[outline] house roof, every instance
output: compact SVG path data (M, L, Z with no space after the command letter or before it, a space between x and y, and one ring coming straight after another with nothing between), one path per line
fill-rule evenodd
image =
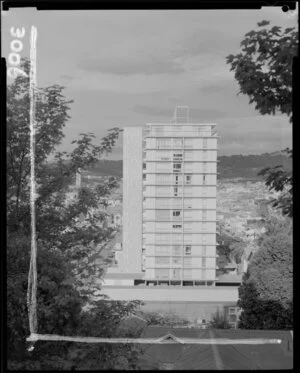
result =
M141 345L141 348L144 353L139 362L142 370L155 369L165 366L169 366L176 370L210 370L225 369L229 370L246 369L290 369L293 367L292 344L292 336L290 332L286 331L244 330L214 330L210 329L206 330L180 328L152 327L147 327L144 331L142 338L161 338L168 336L175 341L171 344L152 344ZM272 344L268 343L262 344L228 344L224 345L220 344L208 344L204 345L198 344L180 343L180 338L215 339L249 339L253 338L258 339L280 339L282 343Z

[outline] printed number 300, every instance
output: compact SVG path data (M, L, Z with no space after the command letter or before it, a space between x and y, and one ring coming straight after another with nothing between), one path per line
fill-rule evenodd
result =
M20 52L23 48L23 44L21 40L19 40L25 36L25 30L24 28L20 29L18 27L15 31L15 29L13 26L10 30L12 36L19 39L14 39L10 44L10 49L13 51L8 55L8 60L9 64L14 66L9 67L7 72L9 77L14 78L16 78L18 75L27 76L27 75L24 71L17 67L20 63L20 55L17 53Z

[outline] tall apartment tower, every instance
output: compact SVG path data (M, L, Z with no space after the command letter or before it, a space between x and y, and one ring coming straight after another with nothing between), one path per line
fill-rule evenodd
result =
M162 282L166 281L171 284L214 285L216 278L216 190L217 168L217 138L216 125L209 123L190 123L188 107L176 107L173 123L148 123L144 129L136 127L124 128L124 173L123 186L124 190L123 203L123 267L135 273L142 272L145 282L157 281Z
M216 125L207 123L189 124L189 115L187 107L178 107L175 112L173 123L169 124L158 123L146 125L143 178L143 255L145 259L145 279L180 281L196 281L208 283L214 283L216 274L216 190L217 140Z

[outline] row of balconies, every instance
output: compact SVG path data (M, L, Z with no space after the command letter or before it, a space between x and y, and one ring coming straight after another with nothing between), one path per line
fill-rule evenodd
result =
M148 255L145 259L146 265L149 268L153 267L154 268L158 266L164 266L170 268L174 266L178 266L180 267L185 266L197 268L215 268L216 266L216 259L211 257L209 258L204 257L200 258L184 257L165 257L167 256L161 257L162 256L154 257L148 257Z
M163 161L176 162L180 161L189 162L218 162L217 157L217 151L215 150L200 151L194 150L179 152L177 154L170 150L165 151L161 150L144 150L143 155L144 155L143 159L147 162L158 162Z
M145 137L143 144L145 149L164 149L168 150L175 149L182 149L205 150L217 150L217 137L196 137L196 136L189 138L185 138L185 136L180 136L176 137L170 136L171 137L163 136L154 136L152 137Z
M194 221L188 222L184 222L180 221L175 223L167 222L143 222L143 229L144 233L181 233L185 232L190 233L216 233L216 222L192 222Z
M146 129L144 133L144 138L151 138L153 137L158 138L171 137L169 138L191 137L196 138L194 137L201 138L219 138L218 134L217 136L217 131L207 130L206 131L200 130L194 130L184 129L180 130L176 129L177 130L167 129L166 127L162 127L161 130L148 130Z
M150 197L144 197L143 204L143 210L151 209L155 209L160 210L160 209L171 210L176 210L180 209L185 210L216 210L216 198L198 197L192 198L188 197L184 198L180 197L167 197L169 198L163 197L155 198L155 195Z

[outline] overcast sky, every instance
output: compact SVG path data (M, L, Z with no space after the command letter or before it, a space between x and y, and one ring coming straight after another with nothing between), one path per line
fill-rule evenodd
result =
M215 122L218 126L220 155L243 154L258 154L279 150L291 145L292 135L291 126L285 116L261 116L248 101L248 96L237 96L238 86L226 60L226 55L239 53L239 45L245 33L256 28L257 22L269 19L273 25L288 27L296 26L296 17L281 11L281 7L258 10L182 10L164 11L160 10L96 11L37 11L33 9L23 9L6 11L2 21L2 55L8 56L10 43L13 39L9 32L11 27L25 27L26 33L22 56L28 56L30 27L35 25L38 31L37 50L37 78L39 86L58 84L65 86L65 97L75 100L71 106L70 119L65 129L65 137L61 149L72 150L71 142L80 132L93 132L99 141L109 128L117 126L142 125L148 122L169 122L176 105L189 105L192 122ZM110 159L122 159L122 148L120 140Z

